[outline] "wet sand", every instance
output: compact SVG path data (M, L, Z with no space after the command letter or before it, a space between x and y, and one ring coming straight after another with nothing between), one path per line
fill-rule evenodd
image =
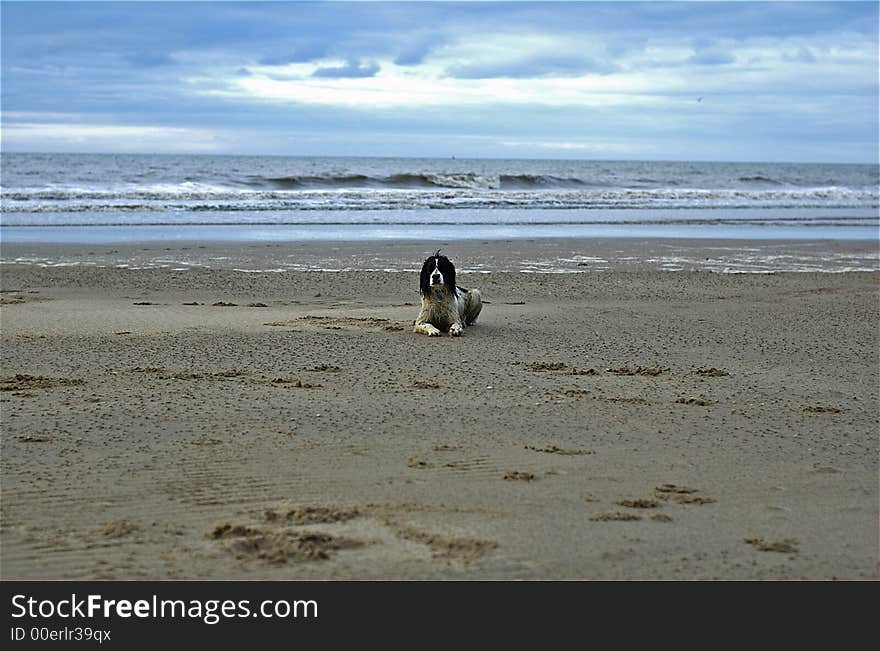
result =
M463 247L461 285L479 287L487 303L477 324L461 338L430 338L411 332L418 305L415 271L245 273L227 268L133 269L2 265L2 539L0 575L6 579L878 579L878 275L874 273L723 274L704 271L663 272L638 266L575 274L509 272L473 246ZM315 261L340 259L338 246L309 245ZM225 256L209 246L205 258ZM19 253L4 246L4 260Z
M51 266L97 266L177 269L212 268L248 271L418 271L425 256L440 248L455 259L459 271L475 273L483 272L562 273L593 271L708 271L724 273L768 273L780 271L821 272L880 271L880 254L876 240L733 240L694 238L540 238L526 239L467 240L426 242L409 240L314 242L251 242L245 243L176 241L99 244L3 244L3 260Z

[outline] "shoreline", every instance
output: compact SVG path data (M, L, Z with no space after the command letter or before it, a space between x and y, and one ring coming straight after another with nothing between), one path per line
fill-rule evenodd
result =
M880 271L880 243L875 240L770 240L687 238L531 238L402 240L273 242L241 242L185 240L160 242L60 244L1 243L0 264L20 263L53 266L74 266L187 269L192 268L236 269L247 271L417 271L423 259L440 248L455 261L460 270L472 272L546 272L567 273L597 271L657 270L686 270L767 273L788 271L813 272Z
M478 322L460 338L428 338L411 332L418 301L416 272L361 272L370 260L358 258L359 270L334 272L242 273L226 268L132 269L2 265L2 536L3 579L333 579L878 580L878 559L878 278L877 273L671 273L647 269L583 274L461 272L460 283L479 288L487 302ZM476 244L449 254L486 262L486 250ZM412 250L390 249L409 265L418 245ZM518 243L506 250L510 260L522 259Z

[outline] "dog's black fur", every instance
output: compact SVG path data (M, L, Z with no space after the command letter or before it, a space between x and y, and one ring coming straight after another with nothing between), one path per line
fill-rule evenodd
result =
M456 289L460 289L463 292L468 292L463 288L457 288L456 283L456 275L455 268L452 262L445 256L440 255L440 249L432 256L430 256L424 261L420 276L420 294L427 295L432 291L431 286L431 273L435 267L439 270L443 277L445 286L452 296L456 296Z

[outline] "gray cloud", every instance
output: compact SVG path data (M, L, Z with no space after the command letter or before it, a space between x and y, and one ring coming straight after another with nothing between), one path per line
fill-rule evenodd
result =
M171 55L165 52L136 52L123 55L123 60L133 66L143 68L166 66L171 65L175 65L177 62Z
M704 50L696 53L689 58L688 63L699 65L725 65L733 63L736 61L735 57L728 52L717 50Z
M285 65L291 63L300 63L313 61L327 56L330 52L330 45L326 40L306 37L296 39L292 42L277 47L275 51L261 57L258 62L263 65Z
M418 37L402 44L394 61L395 65L406 66L412 66L421 64L428 55L439 45L445 42L445 38L438 34L431 34Z

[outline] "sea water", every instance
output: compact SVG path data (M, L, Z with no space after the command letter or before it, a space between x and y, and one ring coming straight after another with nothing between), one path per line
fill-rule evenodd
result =
M130 242L174 240L211 241L268 241L594 237L878 240L879 173L877 165L693 162L530 160L166 155L55 154L3 153L0 189L0 241L46 243Z

